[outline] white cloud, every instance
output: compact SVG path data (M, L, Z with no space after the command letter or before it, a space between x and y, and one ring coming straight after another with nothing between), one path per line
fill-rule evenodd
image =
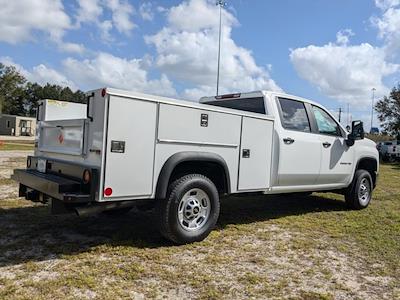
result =
M103 12L103 9L100 3L100 0L77 0L79 6L78 10L77 19L78 22L96 22Z
M390 58L393 59L400 58L400 0L396 1L390 1L393 3L384 5L377 3L378 7L381 7L382 9L387 8L383 12L382 16L378 17L372 17L371 20L372 24L378 29L378 36L385 41L385 50Z
M400 5L400 0L375 0L375 3L377 7L383 10L387 10L387 9L395 6Z
M346 29L338 32L336 36L336 40L337 44L342 45L347 45L349 42L350 37L354 36L354 34L352 30L350 29Z
M135 11L133 6L126 0L106 0L106 4L108 8L112 11L112 19L115 26L118 31L127 35L129 35L131 31L135 28L135 25L131 19L132 16Z
M43 64L40 64L34 67L30 71L26 69L20 65L16 63L9 57L0 57L0 62L6 65L11 65L15 67L28 81L44 85L48 83L52 84L56 84L65 87L67 86L73 90L77 90L75 83L68 79L62 74L54 69L50 68Z
M58 43L58 47L61 51L70 53L83 54L86 50L83 44L72 43L66 42L61 42L63 41L59 42Z
M114 40L112 36L112 30L115 29L120 33L127 35L130 35L131 31L136 27L132 19L135 10L128 0L78 0L78 7L75 19L76 17L78 28L83 23L92 23L99 27L101 39L105 42L110 42ZM106 12L110 12L109 20L103 17L108 16Z
M174 29L189 32L197 32L201 30L210 30L217 29L219 24L219 8L215 6L215 1L201 0L190 0L183 2L177 6L170 8L168 12L167 19L170 27ZM229 29L233 26L238 24L237 19L231 14L224 9L222 15L224 28L225 27Z
M59 40L63 35L65 30L71 28L71 24L69 16L65 13L63 5L60 0L42 0L38 1L26 0L13 1L7 0L0 0L0 40L13 44L23 41L34 40L34 31L40 31L48 34L53 40Z
M61 51L81 54L85 51L85 47L81 44L66 42L63 39L65 32L73 28L70 18L64 10L63 3L59 0L44 0L40 1L24 0L14 1L0 0L0 40L8 43L15 44L26 41L34 41L37 37L36 33L45 33L51 41L55 43Z
M153 7L151 2L143 2L139 8L139 12L143 20L152 21L154 17Z
M381 16L370 17L372 25L378 29L378 37L384 40L383 47L378 47L365 43L358 45L349 45L349 38L355 34L349 29L337 32L336 44L331 43L321 46L310 45L306 47L293 50L290 55L291 60L300 77L308 81L319 89L324 94L340 101L348 101L359 104L370 102L371 88L377 88L377 98L388 93L389 89L384 83L385 77L397 75L400 70L400 0L375 0L375 4L380 10Z
M337 45L332 43L322 46L317 46L311 45L306 47L293 50L290 55L290 59L294 66L300 77L308 81L317 87L321 92L330 97L340 101L351 102L354 104L364 104L370 101L371 89L376 87L378 96L388 93L388 89L383 82L383 78L394 73L399 70L399 65L397 65L386 62L384 49L374 47L367 43L354 46Z
M109 42L113 41L113 39L110 33L111 29L112 31L113 26L112 22L110 20L106 20L104 21L99 23L98 25L100 29L101 33L101 39L105 42Z
M77 60L70 57L63 61L64 68L69 77L72 78L86 89L97 88L101 86L108 86L118 88L168 96L174 96L176 93L172 83L166 75L162 74L160 78L153 80L148 78L149 76L148 72L145 68L147 61L140 59L132 59L130 60L112 55L108 53L98 53L94 59Z
M157 51L156 66L171 77L193 86L184 91L184 95L192 99L215 93L217 70L218 37L219 11L214 2L202 0L190 0L169 9L167 13L167 26L154 35L145 37L146 42L155 46ZM222 36L220 93L239 91L247 91L263 89L281 90L271 78L266 68L258 66L249 50L237 45L231 36L232 27L238 24L236 18L224 9L223 14L223 27Z

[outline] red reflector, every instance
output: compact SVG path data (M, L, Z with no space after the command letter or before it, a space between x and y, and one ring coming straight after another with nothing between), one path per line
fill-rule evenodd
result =
M104 89L106 88L102 89L102 90L101 94L103 98L106 94L106 89Z
M107 196L111 196L113 191L112 192L112 188L109 187L104 190L104 195Z

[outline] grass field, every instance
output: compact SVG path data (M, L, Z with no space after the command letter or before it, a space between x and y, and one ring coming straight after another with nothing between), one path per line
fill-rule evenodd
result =
M111 299L122 298L137 299L154 298L177 299L183 298L210 299L400 299L400 167L396 165L383 165L371 207L361 211L346 210L342 196L333 194L314 194L306 198L286 197L231 197L223 200L221 215L216 230L203 242L178 247L166 242L157 232L153 215L149 212L132 212L120 218L101 216L80 219L74 216L49 216L46 207L18 199L9 198L0 201L0 299Z
M22 141L18 143L14 142L6 142L0 141L0 151L19 150L33 150L34 148L34 144L30 142Z

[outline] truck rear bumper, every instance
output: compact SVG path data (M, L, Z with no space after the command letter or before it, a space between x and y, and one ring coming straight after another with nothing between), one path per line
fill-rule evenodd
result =
M11 177L14 180L20 183L19 196L34 201L42 201L44 195L60 200L66 203L83 203L91 201L91 195L87 193L83 192L83 187L81 182L52 174L44 173L31 169L16 169Z

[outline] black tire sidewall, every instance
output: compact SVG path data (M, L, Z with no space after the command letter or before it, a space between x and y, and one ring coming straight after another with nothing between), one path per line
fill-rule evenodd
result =
M218 192L214 184L207 178L201 175L192 174L192 175L185 176L177 181L174 185L168 196L169 196L168 222L170 227L169 230L172 235L173 240L178 243L189 243L203 240L210 232L214 228L219 216L220 206ZM180 225L177 212L179 204L182 198L187 192L193 188L197 188L202 190L209 196L211 208L210 215L205 225L197 231L187 231Z
M371 201L372 197L372 180L371 176L368 171L364 170L357 170L356 174L355 183L352 189L350 197L352 203L347 203L350 204L353 208L358 209L362 209L368 207ZM361 181L365 178L368 180L369 184L369 200L366 204L362 204L358 196L358 192Z

